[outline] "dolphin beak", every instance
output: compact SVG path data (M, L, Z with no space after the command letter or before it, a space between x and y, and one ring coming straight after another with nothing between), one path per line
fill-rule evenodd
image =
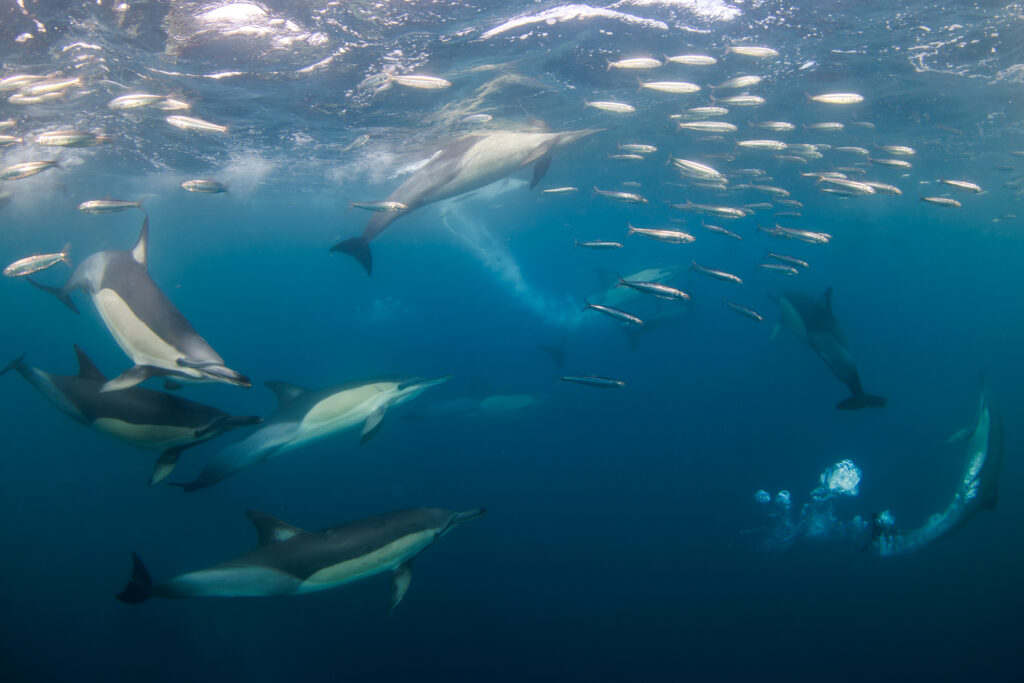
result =
M203 367L198 369L200 373L209 377L215 380L246 388L250 388L252 384L249 378L224 366L213 365Z
M454 514L448 524L449 528L477 518L483 516L486 512L486 508L479 508L473 510L458 512Z

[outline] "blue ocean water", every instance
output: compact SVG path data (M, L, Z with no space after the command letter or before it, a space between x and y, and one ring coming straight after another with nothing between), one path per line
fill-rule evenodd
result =
M15 373L4 374L0 511L7 524L0 596L0 662L5 680L378 680L382 681L809 680L1020 680L1021 483L1015 418L1023 410L1020 318L1024 169L1022 9L1017 3L809 3L624 0L610 4L411 2L354 3L272 2L9 3L0 9L0 79L18 73L80 79L48 102L18 103L13 89L0 93L0 132L25 139L0 150L0 166L55 158L61 167L0 185L3 264L70 244L74 265L97 250L130 250L141 228L139 211L96 216L75 209L90 198L142 199L150 220L149 275L230 366L254 379L250 390L215 383L185 387L179 394L238 415L273 413L269 379L316 388L380 375L453 378L390 412L369 444L350 430L188 494L167 485L146 486L156 456L70 421ZM452 531L417 559L410 593L390 616L388 573L330 591L291 597L117 602L136 551L158 581L230 559L256 543L245 509L257 509L309 530L416 505L489 511L483 518ZM799 510L829 465L850 458L863 472L859 495L833 500L837 521L891 510L901 528L914 528L947 505L964 468L964 449L945 440L975 417L980 371L1002 407L1008 433L998 503L951 537L901 557L878 557L869 536L800 535L785 549L766 547L772 523L753 493L790 490ZM466 134L526 130L602 130L557 151L540 187L529 190L530 169L402 217L372 242L373 275L330 245L359 234L369 215L348 203L383 199L438 150ZM57 374L74 375L74 343L111 377L131 366L84 293L74 293L81 316L21 280L4 278L1 355ZM818 295L828 289L866 390L889 399L885 409L835 410L849 392L793 333L771 334L781 315L773 298L790 290ZM609 282L651 268L679 269L670 282L691 295L689 304L660 304L638 297L620 306L646 319L651 330L633 341L621 325L581 306L610 297ZM748 90L767 102L718 117L739 127L719 137L679 129L670 115L713 103L709 86L744 73L766 77ZM739 206L773 201L769 195L737 185L763 183L788 189L803 215L775 217L781 206L733 221L671 209L668 202ZM849 176L898 186L901 196L832 197L810 173L835 171L850 166ZM524 411L472 416L439 414L446 401L527 394L535 403ZM238 430L184 452L170 481L189 481L218 452L247 433ZM692 53L715 56L713 66L608 69L607 60ZM134 91L165 95L191 103L187 112L110 109L109 100ZM698 186L667 163L669 155L708 163L730 177L728 191ZM63 128L105 132L112 141L84 149L33 144L40 132ZM820 154L786 159L735 145L751 137L821 145ZM359 85L379 73L433 75L453 83L439 90ZM858 146L880 159L883 145L912 146L911 168L887 168L834 148ZM627 225L687 229L695 242L677 246L626 235ZM781 225L830 234L828 245L776 239L756 228ZM178 112L228 126L227 135L181 131L163 120ZM793 278L759 268L769 250L810 262ZM693 81L700 93L674 95L638 89L640 79ZM561 375L598 375L624 380L622 389L597 389L559 381ZM178 183L197 176L225 182L227 194L187 193ZM691 260L741 276L743 285L715 281L687 269ZM859 92L863 104L829 106L807 100L824 92ZM621 204L592 194L591 187L640 193L648 204ZM630 142L659 148L644 160L608 159ZM584 106L598 99L631 103L638 111L623 116ZM736 45L771 46L779 56L760 59L726 51ZM622 250L593 252L573 245L590 239L621 240ZM722 306L723 297L757 310L766 321L753 322ZM761 121L792 121L796 130L776 133L750 126ZM59 264L37 279L59 286L71 271ZM959 192L939 179L977 182L980 194ZM708 232L702 220L737 232L743 241ZM825 120L845 124L838 133L805 128ZM959 209L920 201L935 196L957 199ZM667 311L682 311L660 328L651 321ZM579 188L566 196L540 193L563 185ZM561 348L561 368L540 346Z

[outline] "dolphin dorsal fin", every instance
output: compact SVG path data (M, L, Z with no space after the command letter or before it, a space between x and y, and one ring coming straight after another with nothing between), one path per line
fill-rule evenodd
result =
M299 396L307 392L307 389L293 384L277 380L270 380L265 382L265 386L273 392L278 400L279 404L284 404L293 400Z
M82 349L76 345L73 346L76 354L79 368L78 377L84 379L89 379L102 382L106 382L106 378L103 374Z
M143 223L137 242L131 251L132 258L143 266L147 266L148 254L149 217L145 216Z
M829 286L824 292L820 300L820 306L824 309L830 312L832 311L831 299L833 290Z
M264 513L254 510L247 510L246 513L256 529L259 545L265 545L285 541L297 535L308 533L304 530L289 524Z

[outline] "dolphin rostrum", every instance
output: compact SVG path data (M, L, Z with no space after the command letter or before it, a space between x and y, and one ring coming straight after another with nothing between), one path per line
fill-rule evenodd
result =
M106 326L120 347L135 362L134 366L104 385L101 391L115 391L134 386L153 376L168 376L179 381L202 382L220 382L247 387L252 385L249 379L225 366L223 360L214 350L192 327L150 277L147 268L149 220L146 216L137 242L131 251L103 251L92 254L77 267L63 287L56 288L43 285L29 278L32 284L56 296L74 312L78 312L69 295L78 288L89 294Z
M188 492L211 486L225 478L242 470L342 431L362 426L361 443L365 443L378 432L388 409L414 398L428 388L447 381L449 376L430 380L385 378L352 382L317 390L310 390L280 381L268 381L265 385L274 392L278 400L278 408L259 429L216 454L208 463L195 481L186 483L173 483Z
M831 303L832 289L828 288L819 299L797 292L787 293L776 298L782 312L782 321L773 329L772 338L776 336L782 326L788 328L822 358L831 372L850 389L852 396L838 403L836 407L841 410L853 410L868 407L884 407L887 403L885 398L864 393L854 359L848 350L844 333L833 315Z
M963 527L981 511L995 508L997 500L997 484L1003 461L1004 431L1001 411L993 401L983 377L975 423L954 434L948 442L967 442L965 466L954 496L945 510L930 517L923 526L905 533L894 529L890 521L882 523L876 516L873 542L881 555L891 555L909 552L949 535ZM882 513L885 517L891 519L887 513Z
M116 599L128 604L138 604L152 597L177 598L206 597L256 597L294 595L329 589L388 571L393 571L393 581L388 610L393 610L403 598L411 582L411 561L436 540L458 525L483 515L483 508L461 512L434 508L413 508L352 521L320 531L308 532L257 511L246 511L257 530L259 545L237 558L214 566L180 575L161 583L154 583L138 555L134 554L131 579Z
M437 153L386 198L388 202L395 202L406 207L396 211L375 213L368 222L361 236L340 241L331 247L331 252L340 251L351 255L364 267L369 275L372 271L372 255L368 244L396 219L422 206L478 189L507 176L530 164L535 164L530 187L536 186L550 167L553 151L598 131L597 128L556 133L501 131L473 134L460 138Z
M119 392L105 393L100 391L107 379L81 349L75 345L79 368L76 376L54 375L30 366L19 358L0 371L0 375L15 369L51 403L76 420L137 447L161 452L149 483L154 484L164 479L173 470L181 452L235 428L256 424L262 420L256 416L232 416L220 410L169 394L140 387L132 387Z

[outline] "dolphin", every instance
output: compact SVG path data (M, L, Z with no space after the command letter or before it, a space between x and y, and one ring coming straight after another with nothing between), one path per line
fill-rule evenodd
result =
M171 484L189 492L212 486L227 477L249 467L346 430L362 426L360 444L365 443L378 432L388 409L412 399L430 387L446 382L449 376L430 380L386 378L352 382L312 391L282 381L269 381L265 384L278 398L278 408L259 429L216 454L193 482Z
M599 131L595 128L555 133L502 131L473 134L460 138L438 152L387 197L387 201L406 207L395 211L375 213L367 223L361 236L342 240L331 247L330 252L344 252L354 257L365 269L368 275L372 273L372 255L368 244L398 218L428 204L459 195L483 187L507 176L530 164L535 164L530 188L537 185L550 167L553 151Z
M411 419L424 418L440 418L461 417L472 418L503 417L520 418L530 409L541 403L541 398L528 394L492 394L481 397L467 396L454 398L427 405L423 408L407 415Z
M950 438L950 442L967 442L964 470L953 497L945 510L930 517L922 527L906 532L901 532L876 521L873 537L873 542L881 555L901 554L912 551L932 542L946 537L962 528L980 512L995 508L997 500L997 485L1003 462L1004 430L1001 409L994 403L983 377L977 412L973 424L957 432Z
M134 553L131 578L117 599L128 604L138 604L152 597L175 598L210 597L257 597L295 595L328 589L388 571L394 572L388 610L393 610L403 598L411 582L411 561L436 540L458 525L481 516L486 510L478 509L461 512L421 507L378 515L346 523L320 531L309 532L252 509L246 512L256 529L259 545L237 558L207 568L183 574L161 583L154 583L138 555Z
M833 315L831 303L832 289L828 287L819 300L804 293L796 292L787 293L776 298L782 314L782 321L773 329L772 338L776 337L782 326L789 329L822 358L831 372L850 389L852 395L835 406L841 410L853 410L868 407L884 407L887 402L885 398L868 394L863 391L855 361L848 350L844 333Z
M21 357L0 370L0 375L15 369L49 401L73 419L139 448L160 451L149 484L159 483L171 473L182 451L236 428L256 424L262 420L256 416L232 416L218 409L162 392L136 387L113 393L102 393L106 378L85 353L76 344L79 372L73 376L54 375L30 366Z
M203 382L220 382L247 387L252 386L249 379L225 366L223 360L214 350L192 327L150 277L147 269L149 220L147 215L135 246L129 251L103 251L92 254L79 265L60 289L43 285L30 278L33 285L56 296L74 312L78 311L69 294L80 288L89 294L105 324L117 343L136 365L105 384L100 391L115 391L134 386L153 376L168 376L180 381Z

